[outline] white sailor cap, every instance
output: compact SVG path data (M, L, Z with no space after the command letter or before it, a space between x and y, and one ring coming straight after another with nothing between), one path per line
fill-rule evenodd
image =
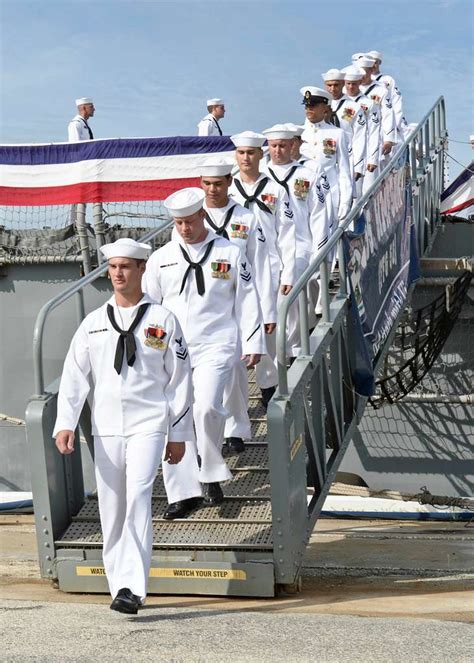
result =
M288 126L284 124L277 124L261 132L268 140L277 140L281 139L285 140L289 140L293 138L295 134L295 132L288 128Z
M168 197L163 203L165 207L170 213L173 218L181 218L191 216L200 210L203 206L205 195L201 188L194 187L188 187L175 192Z
M75 100L75 102L76 106L78 106L88 104L93 104L93 99L90 97L82 97L84 98L79 98Z
M199 172L200 176L209 177L222 177L230 174L235 163L230 163L223 160L225 159L208 159L204 164L200 166Z
M206 105L209 106L213 106L224 105L224 101L222 99L218 98L210 98L212 99L208 99Z
M297 125L293 123L285 123L284 126L286 127L291 131L292 131L295 137L300 136L301 136L305 128L304 125Z
M351 66L344 68L344 80L349 81L357 81L362 79L365 75L365 71L359 67L355 66Z
M266 139L266 138L263 134L250 131L246 131L236 134L230 137L232 141L236 147L262 147Z
M326 72L321 74L323 81L336 80L343 80L344 78L343 74L339 69L333 68L331 69L330 69Z
M312 86L305 86L300 89L300 93L302 94L304 98L302 104L308 105L321 102L326 103L331 102L333 98L331 94L327 91L321 88L316 87Z
M365 55L365 53L361 52L357 52L359 53L354 53L351 57L352 62L355 62Z
M367 56L368 55L364 55L358 59L356 63L357 67L369 68L373 67L375 65L375 61L374 59Z
M121 238L112 243L106 244L100 247L101 252L107 260L118 257L124 257L138 259L147 259L149 256L152 249L151 245L138 242L130 238Z
M381 61L382 61L383 58L382 53L376 50L372 50L368 52L365 55L373 59L377 59Z

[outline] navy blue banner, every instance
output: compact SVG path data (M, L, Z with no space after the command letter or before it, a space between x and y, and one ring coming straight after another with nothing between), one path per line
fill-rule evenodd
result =
M418 261L412 221L411 187L406 155L400 158L393 170L367 205L356 223L355 232L346 232L343 236L346 268L349 279L352 304L351 308L352 318L350 322L355 340L353 351L353 379L358 392L367 396L373 395L375 381L373 367L400 313L405 305L410 284L419 276Z
M0 145L0 164L11 166L54 164L67 164L82 161L106 159L135 158L203 154L217 153L236 150L229 136L200 137L196 136L175 136L177 137L99 139L74 142L23 145Z

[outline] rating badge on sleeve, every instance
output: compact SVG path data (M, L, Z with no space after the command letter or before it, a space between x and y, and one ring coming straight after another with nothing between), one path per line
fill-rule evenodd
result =
M167 334L164 328L158 325L151 325L144 329L145 339L145 345L154 349L158 349L163 350L167 348L167 342L164 340Z
M231 266L229 262L225 260L218 260L211 262L212 276L214 278L227 279L231 278L230 272Z

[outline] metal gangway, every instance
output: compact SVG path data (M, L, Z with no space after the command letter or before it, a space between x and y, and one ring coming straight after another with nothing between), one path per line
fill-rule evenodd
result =
M279 311L277 344L279 385L266 414L259 402L259 389L250 381L250 415L252 423L252 439L242 454L228 458L234 479L223 485L225 500L220 506L200 508L185 520L165 521L161 516L167 503L161 473L157 477L153 494L153 552L149 593L273 596L280 589L291 592L298 591L304 551L344 454L367 404L367 398L355 392L351 369L351 334L348 322L350 300L341 239L389 176L400 157L407 153L412 189L412 214L420 257L429 251L440 221L439 204L444 181L444 150L447 138L444 101L441 96L403 144L399 145L387 165L296 284ZM58 454L51 436L55 419L59 377L51 385L44 384L43 345L46 322L57 307L74 297L77 302L77 323L84 319L84 291L104 275L107 266L101 265L45 304L36 319L33 345L36 394L29 400L26 415L40 569L42 576L56 582L60 590L71 592L108 592L101 556L101 533L96 496L84 494L81 447L94 455L88 404L81 415L75 453L66 457ZM285 352L285 331L288 308L295 302L299 303L302 354L288 367ZM313 331L309 329L306 287L310 278L319 271L323 314ZM339 267L338 288L331 290L327 256L337 250ZM140 238L150 242L170 224L165 221L157 228ZM391 339L390 334L377 359L380 366Z

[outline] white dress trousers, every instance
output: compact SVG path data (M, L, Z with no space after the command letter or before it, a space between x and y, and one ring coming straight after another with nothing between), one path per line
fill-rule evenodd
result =
M103 536L103 561L111 595L114 599L120 589L128 588L144 601L146 594L152 551L152 527L151 500L153 484L164 451L165 435L161 433L143 433L127 436L94 436L95 458L95 470L100 514Z

